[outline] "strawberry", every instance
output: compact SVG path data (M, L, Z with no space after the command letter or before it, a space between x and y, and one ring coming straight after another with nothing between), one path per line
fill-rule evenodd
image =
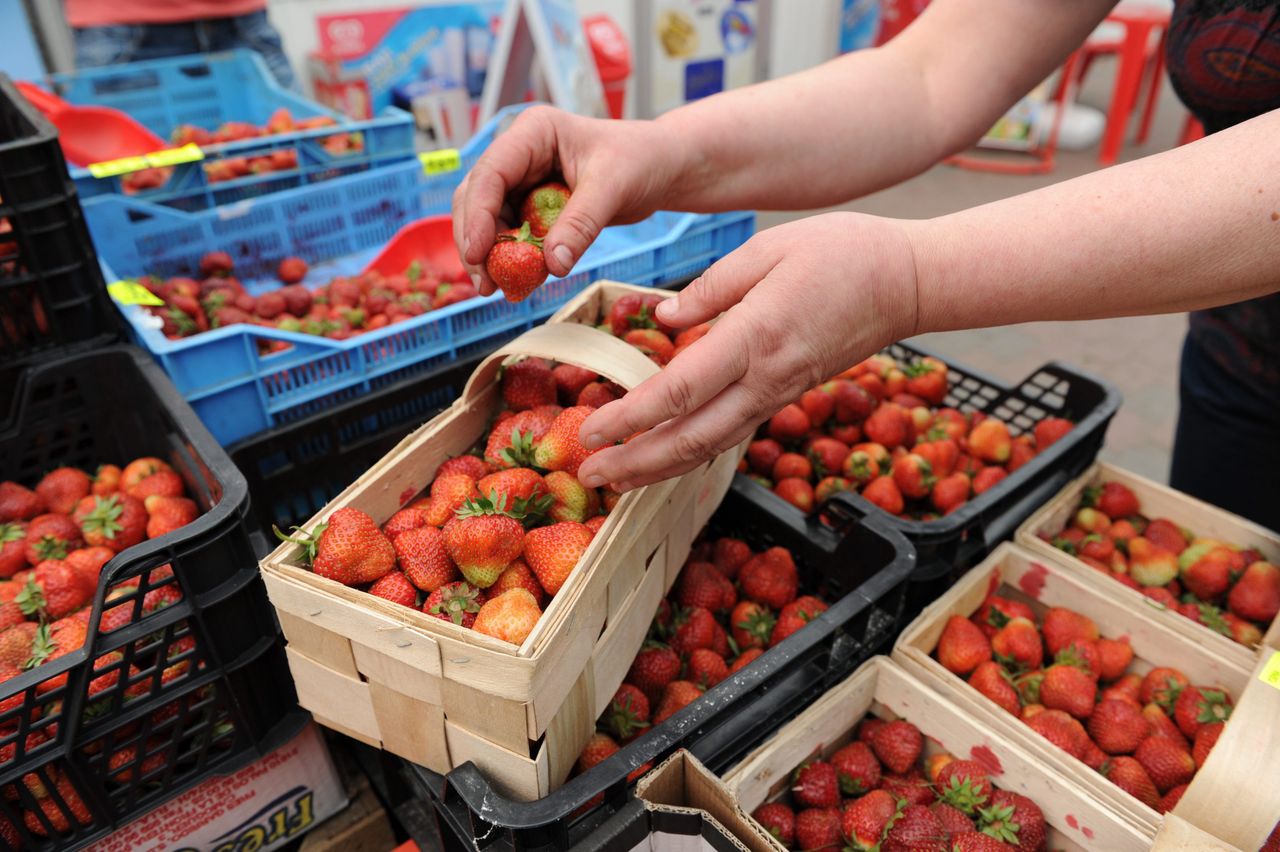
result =
M171 466L163 460L155 457L142 457L132 461L122 469L119 486L120 490L127 492L153 473L165 470L171 470Z
M199 515L199 509L193 500L183 497L171 497L152 494L145 499L144 506L147 513L146 533L148 538L156 538L182 528L196 519Z
M1074 425L1071 421L1062 418L1050 417L1038 422L1033 430L1036 448L1042 452L1070 432Z
M1142 677L1134 672L1122 676L1101 693L1100 701L1110 698L1127 701L1138 707L1143 706L1139 698L1141 689ZM1102 664L1105 669L1107 665L1105 659ZM1100 652L1101 656L1105 658L1105 654ZM1115 644L1128 644L1127 642Z
M620 748L617 742L606 733L596 732L590 738L580 754L577 762L576 769L579 774L589 770L618 752Z
M794 842L795 836L795 815L791 808L782 802L765 803L757 808L750 814L776 841L786 848L790 848Z
M906 443L911 433L912 426L910 417L906 409L888 401L880 405L869 415L863 424L863 431L869 440L891 450Z
M527 564L523 559L516 559L508 566L488 590L489 596L494 596L511 588L523 588L534 596L540 608L545 608L548 596Z
M278 280L287 285L297 284L305 278L309 268L305 260L295 256L290 256L281 260L277 267L276 273Z
M1280 568L1266 561L1256 561L1249 565L1235 585L1231 589L1227 600L1230 611L1240 618L1265 624L1273 620L1280 611Z
M1079 721L1061 710L1046 709L1025 720L1030 728L1073 757L1079 758L1083 757L1088 739L1088 735Z
M82 499L73 513L73 518L81 527L85 542L92 546L105 546L118 553L140 542L145 538L148 516L143 502L126 494L117 494L106 497L89 496Z
M939 639L937 647L937 658L940 664L950 672L963 676L968 675L982 663L992 659L992 644L970 620L961 616L954 615L949 618Z
M1011 473L1019 469L1035 457L1036 451L1033 439L1028 435L1022 435L1012 440L1010 457L1005 469Z
M806 390L799 399L798 404L805 412L811 424L819 428L824 427L834 414L835 406L834 387L830 393L822 387Z
M573 522L562 522L532 530L525 534L523 546L525 560L549 595L554 596L563 586L593 538L592 532L582 524Z
M981 461L991 464L1002 465L1009 461L1012 450L1012 440L1007 425L994 417L988 417L973 427L968 436L969 452Z
M207 278L217 276L227 276L234 270L234 262L230 254L224 251L215 251L204 254L199 261L199 273L202 278Z
M449 554L444 533L438 528L431 526L420 526L404 532L391 541L399 565L405 576L416 588L429 593L458 579L458 570Z
M544 407L538 409L520 412L508 420L495 423L488 438L483 459L496 469L530 466L533 462L535 448L549 429L556 416L543 413Z
M661 700L651 722L656 725L660 724L691 703L701 697L703 690L695 684L684 680L673 680L666 685L662 692Z
M776 645L807 625L811 621L828 608L827 604L819 598L807 595L797 598L783 607L770 634L769 641L770 647Z
M421 527L426 524L426 513L422 508L411 506L394 513L383 525L382 530L383 534L394 543L395 538L404 532Z
M1104 482L1100 487L1085 489L1084 501L1085 505L1095 507L1113 520L1130 517L1138 514L1140 510L1139 501L1131 489L1119 482Z
M988 771L980 764L971 760L955 760L948 763L939 771L935 780L939 798L967 814L973 814L990 800L993 790Z
M749 648L741 652L730 664L727 672L731 675L745 668L764 654L764 649L758 648Z
M939 512L946 514L958 508L968 500L970 492L970 478L963 473L957 472L939 479L935 482L930 493L930 500L932 504Z
M811 479L813 475L813 465L810 459L801 454L788 452L779 456L770 475L775 481L792 478L807 480Z
M879 786L881 773L880 764L871 749L866 743L855 741L841 748L831 755L830 762L836 771L840 789L843 794L850 796L859 796Z
M707 648L699 648L689 652L684 679L697 684L704 689L710 688L728 676L728 668L723 657L714 650Z
M490 278L510 302L521 302L546 280L549 275L543 254L542 239L533 235L529 223L525 221L519 229L508 229L499 233L486 259L486 270Z
M808 808L797 813L795 824L795 845L797 849L825 852L839 849L841 842L841 813L836 807L830 808Z
M718 571L712 563L700 562L689 562L682 570L675 586L675 600L682 607L701 607L713 611L722 611L732 609L737 602L737 595L731 581Z
M1169 738L1153 736L1142 741L1134 753L1134 757L1144 768L1159 792L1163 794L1174 787L1189 782L1196 772L1197 765L1191 754L1180 744Z
M881 848L885 852L920 852L920 850L944 850L947 840L947 836L940 822L928 808L921 804L909 804L901 811L901 815L889 828Z
M792 403L784 407L769 419L767 429L770 437L784 444L798 440L805 436L812 428L812 424L806 412L799 405Z
M971 818L956 808L943 801L939 800L928 806L942 826L945 833L951 838L953 843L958 842L957 835L977 833L977 829Z
M727 537L716 540L713 549L712 562L718 570L731 580L736 578L740 570L753 555L749 546L741 540Z
M118 466L109 464L99 466L92 480L91 493L100 496L108 496L118 491L122 472Z
M1196 769L1202 767L1210 752L1219 738L1225 726L1224 722L1209 722L1201 725L1195 736L1192 751L1192 755Z
M530 525L545 516L555 500L549 496L545 480L536 471L526 468L511 468L487 475L475 484L479 493L493 496L495 508L503 512L508 512Z
M1139 708L1128 702L1111 699L1100 702L1087 721L1087 731L1102 751L1112 755L1123 754L1131 754L1148 735L1149 726Z
M553 500L546 514L551 520L561 522L565 521L584 522L599 513L600 507L599 493L594 488L587 488L580 483L575 476L564 471L552 471L543 478L545 489Z
M971 617L988 638L993 638L996 633L1007 624L1010 619L1021 617L1035 623L1036 616L1032 609L1025 604L1007 599L993 594L988 596Z
M873 716L866 716L858 726L857 731L857 741L865 743L873 748L874 736L877 730L887 724L886 722Z
M1170 738L1185 746L1186 740L1176 723L1162 706L1154 702L1142 706L1141 713L1149 727L1149 736L1160 736Z
M1102 766L1102 774L1120 788L1152 809L1157 808L1159 801L1159 793L1146 771L1136 759L1124 755L1113 758Z
M185 493L185 485L180 475L172 469L159 469L143 478L136 484L128 489L126 493L145 501L147 496L156 495L171 497L182 497Z
M1128 542L1129 574L1140 586L1165 586L1179 575L1177 557L1175 553L1154 543L1146 537L1139 536Z
M866 485L881 474L879 463L863 450L852 450L842 464L841 470L845 478L854 485L859 486Z
M1212 601L1226 593L1231 584L1231 576L1233 552L1227 547L1210 542L1200 542L1190 546L1178 557L1179 577L1184 587L1202 601Z
M92 482L89 476L79 469L68 467L59 467L44 476L35 487L35 492L43 501L49 512L65 515L70 514L81 500L91 493Z
M25 546L22 551L27 563L34 565L47 559L64 559L70 551L79 548L83 543L80 527L66 514L42 514L33 519L26 525Z
M642 732L649 727L650 705L647 697L637 686L623 682L615 693L604 716L604 726L621 741L625 742Z
M684 657L698 648L712 648L715 640L715 630L717 626L713 615L705 608L693 607L678 613L675 622L675 630L671 640L671 649Z
M1100 635L1097 625L1088 617L1069 609L1054 606L1046 612L1041 623L1041 630L1046 647L1050 655L1055 655L1069 645L1078 640L1096 641Z
M974 477L972 483L972 490L975 495L980 495L994 487L1007 477L1007 472L1002 468L994 466L982 468Z
M561 364L554 367L551 371L555 382L557 399L561 405L572 406L586 386L597 382L600 378L598 374L575 365L567 364Z
M527 358L504 368L501 383L503 399L510 409L517 412L534 408L544 405L553 405L557 403L556 380L548 363L541 358Z
M1189 684L1187 677L1177 669L1165 667L1156 667L1147 672L1142 682L1139 699L1144 704L1154 702L1172 710L1179 695Z
M898 816L901 805L885 790L874 790L846 804L841 815L841 828L844 838L857 849L867 849L878 848L888 828Z
M1176 556L1180 555L1188 546L1188 535L1181 527L1167 519L1157 518L1148 523L1142 533L1144 537L1158 547L1171 552Z
M813 486L803 478L789 477L778 481L773 490L775 494L794 507L807 514L813 511L817 500L817 495Z
M373 583L367 593L410 608L416 607L417 595L417 590L404 573L397 571L392 571Z
M487 463L482 459L473 455L462 455L447 460L439 466L435 474L436 479L451 474L466 474L478 482L491 472ZM547 419L548 426L551 420Z
M591 531L593 535L598 534L608 520L607 516L603 515L598 515L589 519L585 522L585 526Z
M1051 666L1045 670L1044 677L1040 684L1040 702L1048 708L1062 710L1079 719L1087 719L1093 710L1097 691L1097 681L1082 669L1074 665L1061 663Z
M838 807L840 800L840 788L836 770L830 763L821 760L817 760L804 764L795 771L791 790L793 799L798 806L808 808L831 808Z
M0 524L0 577L5 578L11 577L17 572L27 567L30 561L26 555L27 545L27 524L21 521ZM77 527L77 536L79 531Z
M812 462L820 479L840 472L844 461L850 452L850 448L842 442L829 437L818 437L809 442L807 450L808 457Z
M520 520L496 508L502 498L498 494L491 494L488 498L478 497L466 500L456 512L455 518L443 528L447 552L468 582L481 588L489 588L510 563L520 556L525 544L525 533ZM537 570L530 560L530 567Z
M515 645L521 645L532 631L541 615L536 599L526 590L517 588L508 590L486 601L481 607L472 626L475 631L489 635Z
M1099 639L1095 644L1098 656L1098 673L1100 681L1107 682L1116 680L1124 674L1133 658L1133 651L1127 637L1121 640L1116 640L1104 637Z
M926 356L915 363L908 365L905 371L907 377L906 392L919 397L926 402L933 405L941 405L945 398L948 387L947 367L943 362L936 358Z
M26 615L41 614L51 619L60 619L85 605L91 598L95 588L88 585L75 569L63 560L47 560L36 566L33 576L14 600Z
M1008 620L991 638L990 648L996 659L1005 668L1016 672L1027 671L1040 668L1043 663L1043 647L1040 635L1032 621L1020 616Z
M478 613L488 597L485 591L461 581L444 585L431 592L421 608L424 613L468 628L472 626Z
M782 445L777 441L771 438L755 440L748 445L747 460L752 470L763 475L771 475L775 465L784 452Z
M931 465L921 455L910 453L895 460L892 467L893 480L905 497L921 499L929 495L930 490L936 480Z
M1192 686L1187 686L1179 694L1174 704L1173 717L1182 733L1188 738L1193 740L1203 725L1215 722L1224 722L1231 717L1232 705L1231 696L1223 689Z
M798 587L798 574L790 555L784 548L773 548L752 558L742 567L739 575L739 584L743 597L756 602L771 609L779 610L795 599Z
M1175 808L1188 787L1186 783L1174 787L1167 792L1160 800L1157 807L1158 812L1162 813L1167 813ZM1272 846L1264 846L1262 850L1270 850Z
M534 462L536 466L548 470L561 470L576 475L579 466L590 454L580 442L578 435L582 423L594 410L584 406L575 406L563 410L555 419L534 451Z
M38 625L34 622L25 622L11 626L0 633L0 665L13 667L17 669L23 666L32 656L32 647ZM22 704L21 693L18 697L18 707ZM9 708L0 705L0 710L4 710Z
M520 217L523 222L527 222L533 235L540 237L545 237L570 199L570 190L564 183L557 181L550 181L533 188L526 196L520 208Z
M990 806L979 812L979 823L981 832L1004 842L1023 852L1035 852L1046 847L1048 829L1042 810L1033 800L1020 794L998 789L993 792Z
M904 720L895 720L878 727L874 733L871 745L876 757L891 771L899 774L904 773L913 766L919 758L923 747L923 738L919 730L912 724Z
M624 681L636 685L653 704L660 698L667 685L678 677L681 669L680 657L669 647L657 644L649 644L636 655Z
M1021 707L1018 694L1004 669L996 662L988 661L977 666L970 676L968 682L970 686L1005 710L1017 715Z
M43 837L47 837L46 821L58 835L64 835L73 830L73 826L90 826L93 822L93 816L69 778L55 772L50 774L55 779L56 800L54 796L47 796L35 800L44 819L40 818L34 810L27 810L24 815L24 821L27 829L33 834ZM58 804L59 798L65 807Z
M675 347L671 340L662 332L656 329L633 329L626 332L623 337L624 341L638 349L656 363L662 366L669 362L674 355Z
M862 492L862 496L870 502L887 512L894 515L902 514L905 505L902 493L892 476L880 476L870 482Z
M304 549L303 558L318 575L350 586L368 584L382 578L394 568L396 555L392 543L388 541L371 517L358 509L346 507L333 512L326 523L318 525L312 534L299 532L300 538L290 538L276 529L275 533L280 540L302 545Z

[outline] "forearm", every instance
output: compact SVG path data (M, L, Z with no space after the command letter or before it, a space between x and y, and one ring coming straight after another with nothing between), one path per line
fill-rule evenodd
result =
M928 332L1045 320L1067 320L1191 310L1251 298L1280 290L1280 148L1275 143L1280 127L1279 110L1190 145L1010 199L909 226L917 268L917 332Z

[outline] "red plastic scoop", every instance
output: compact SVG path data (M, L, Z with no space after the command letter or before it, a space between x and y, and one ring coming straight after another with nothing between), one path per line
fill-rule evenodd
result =
M168 147L164 141L124 112L106 107L76 106L30 83L18 81L16 85L24 96L53 123L59 132L59 141L67 160L79 166L149 153Z
M415 260L425 267L432 269L445 281L466 280L466 275L453 238L451 217L446 214L423 218L403 226L372 261L366 266L365 271L375 270L386 276L402 274Z

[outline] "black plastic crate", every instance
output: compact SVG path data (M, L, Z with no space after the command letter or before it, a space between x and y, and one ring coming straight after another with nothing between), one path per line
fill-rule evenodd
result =
M980 372L956 365L930 350L900 342L883 350L903 364L924 356L938 357L948 364L949 389L943 405L968 412L977 410L1004 420L1014 436L1031 432L1037 422L1050 417L1064 417L1076 423L1071 431L985 493L975 496L953 513L932 521L914 521L893 517L855 492L841 492L830 499L820 510L845 528L860 518L871 517L905 535L916 549L918 562L912 598L917 607L933 599L958 576L981 560L999 543L1009 538L1027 517L1094 462L1103 443L1107 426L1122 402L1118 390L1102 380L1057 362L1048 363L1017 384L1007 385ZM755 482L749 483L763 503L790 525L806 527L815 536L828 527L814 516L808 516Z
M185 528L124 550L103 567L80 648L0 683L0 814L21 828L23 849L76 847L101 836L215 772L231 771L292 735L308 718L296 706L276 624L250 544L247 483L154 364L133 347L113 346L85 354L65 356L30 368L19 383L15 417L0 426L0 477L30 485L51 468L63 465L92 469L97 463L154 455L165 459L181 474L203 514ZM55 795L60 781L71 793Z
M20 368L71 346L86 347L107 344L120 338L116 313L105 290L96 253L84 222L78 197L69 176L54 127L18 93L7 75L0 74L0 399L10 399Z
M776 729L870 657L889 648L907 620L906 593L916 554L903 535L870 517L841 537L829 528L810 531L803 525L782 524L758 498L761 489L739 476L708 527L712 534L741 536L756 550L778 545L792 550L806 587L821 587L834 604L813 622L596 767L540 800L525 803L509 800L496 791L471 763L442 776L402 760L410 785L435 808L450 837L445 846L458 842L460 848L545 850L570 848L631 802L627 775L648 762L656 764L681 747L689 750L711 770L720 772L734 764Z

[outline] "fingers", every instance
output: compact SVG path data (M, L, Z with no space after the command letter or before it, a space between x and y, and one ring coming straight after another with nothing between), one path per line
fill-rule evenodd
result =
M555 276L567 276L591 243L597 238L601 230L614 219L619 210L620 196L611 180L586 171L577 181L569 200L544 240L544 254L549 271Z
M451 223L454 241L465 269L479 293L484 296L490 295L496 289L487 276L479 274L474 267L466 262L466 253L467 239L465 233L465 223L466 219L463 206L467 191L469 178L465 178L455 191L453 197Z
M767 232L755 236L741 247L714 264L675 297L664 301L656 309L658 318L675 328L686 328L711 320L737 303L758 283L766 277L781 260L781 255L771 235Z
M707 334L674 359L658 374L643 382L621 399L604 405L583 422L579 438L589 450L615 443L673 418L693 412L743 376L747 367L747 339L740 318L727 316Z

